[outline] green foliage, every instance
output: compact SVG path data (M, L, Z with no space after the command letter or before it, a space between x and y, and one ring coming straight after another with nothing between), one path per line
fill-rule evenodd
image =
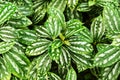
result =
M119 0L0 0L0 80L119 80L120 78L120 8L120 4Z

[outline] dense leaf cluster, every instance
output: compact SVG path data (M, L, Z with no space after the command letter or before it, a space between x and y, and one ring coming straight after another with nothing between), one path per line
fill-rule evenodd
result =
M115 80L119 79L120 71L120 6L120 0L0 0L0 80Z

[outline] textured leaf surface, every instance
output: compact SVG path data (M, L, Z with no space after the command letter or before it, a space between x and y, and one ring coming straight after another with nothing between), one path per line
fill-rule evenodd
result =
M24 44L29 45L36 41L37 40L37 36L35 32L36 31L28 30L18 30L19 39L19 43L20 42Z
M66 67L66 68L70 66L71 62L71 57L69 52L67 48L63 47L62 48L62 52L60 56L59 63L59 65L62 67Z
M78 36L80 37L76 36L74 36L69 39L70 45L69 47L68 45L68 49L73 52L76 53L83 54L87 54L92 53L93 50L92 45L86 42L81 39L83 37Z
M54 73L50 72L48 74L48 79L51 80L62 80L59 76Z
M49 35L53 40L57 37L58 37L58 36L60 33L62 26L61 28L61 23L59 19L55 17L51 17L51 15L45 23L45 27L47 28Z
M47 30L44 26L36 26L35 29L36 33L37 31L37 36L41 37L50 38L49 34Z
M48 5L48 1L46 0L35 0L33 4L35 5L33 7L34 11L33 22L36 23L37 23L43 19L46 13L47 5Z
M117 80L118 75L119 77L120 71L120 61L118 61L118 62L111 66L107 67L102 70L101 77L100 76L99 80Z
M31 80L45 80L49 77L46 77L47 72L50 70L51 66L51 60L48 55L49 54L44 54L40 56L32 61L32 63L29 68L28 75L28 79Z
M6 53L7 52L12 48L15 43L16 42L0 42L0 54Z
M67 28L68 28L66 32L65 37L68 38L71 36L76 34L83 30L84 28L82 25L82 24L79 20L75 19L73 19L67 22Z
M0 57L0 79L3 80L10 80L11 74L8 70L6 66L5 65L3 58Z
M15 33L15 29L13 27L7 26L3 26L5 27L1 27L0 30L0 37L3 41L8 42L12 41L16 39L17 39L17 34Z
M66 0L52 0L50 4L49 5L50 9L51 7L56 8L61 11L63 12L65 10L66 4Z
M102 37L104 34L105 30L105 26L103 26L102 19L102 17L100 16L98 17L92 22L91 29L91 33L95 41L100 41Z
M18 14L16 14L13 18L8 21L7 24L15 28L26 28L28 26L32 24L31 20L29 19L25 16ZM17 18L16 19L16 17L17 17Z
M97 66L104 67L109 66L113 64L119 60L120 60L120 51L118 47L108 46L107 47L99 51L96 55L94 59L94 64Z
M34 56L39 55L43 53L48 50L48 47L50 43L50 41L46 39L40 39L30 45L26 48L26 54L30 56Z
M15 13L16 9L16 6L11 3L7 3L5 4L3 5L5 6L0 7L0 24L4 23L6 21L11 18L11 16Z
M71 53L72 60L73 59L76 63L77 64L83 66L82 68L86 67L85 68L87 67L88 68L92 66L91 61L91 56L87 54L77 54L73 53L75 54Z
M109 34L110 33L114 33L114 31L120 31L120 26L119 28L120 22L120 16L119 16L117 8L114 7L114 5L110 5L110 4L106 6L103 11L103 16L104 24L103 24L106 28Z
M16 48L18 47L14 46L16 47L13 47L10 51L3 55L5 62L5 64L8 64L6 65L9 70L11 73L19 78L25 79L26 78L26 74L27 68L28 67L30 63L29 59L25 56L26 55L17 49Z
M74 10L74 9L78 3L78 0L68 0L67 3L68 7L73 10Z
M75 71L72 67L68 72L65 80L77 80L77 76Z
M51 59L56 60L58 60L59 59L61 54L62 54L61 45L62 47L62 42L60 40L56 40L52 42L49 47L48 52L48 53L51 58Z

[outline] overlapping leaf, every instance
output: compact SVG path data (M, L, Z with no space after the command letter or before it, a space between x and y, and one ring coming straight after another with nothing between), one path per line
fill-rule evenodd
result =
M92 22L91 29L91 33L95 41L100 41L102 37L104 34L105 30L105 26L103 26L102 19L102 17L100 16L98 17Z
M63 12L65 10L66 4L66 0L52 0L49 5L48 7L52 8L50 7L56 8L61 11Z
M46 76L48 71L50 70L51 66L51 60L48 55L49 54L44 54L42 55L37 58L33 60L29 68L28 75L28 79L31 80L45 80L49 78Z
M72 10L74 10L74 9L78 3L78 0L68 0L67 3L68 7Z
M61 48L62 44L61 40L56 40L52 42L49 46L48 53L51 59L56 60L58 60L59 59L61 54L62 54L62 52Z
M5 3L4 5L0 7L0 24L2 24L11 18L13 14L14 14L16 10L16 6L11 3L7 2L6 1L6 5ZM3 3L5 2L0 2Z
M15 31L15 28L14 28L10 26L4 26L0 28L0 38L4 41L6 42L15 41L13 40L17 39L17 35Z
M18 30L17 32L19 36L19 42L20 42L26 45L30 45L31 44L37 40L37 36L35 32L36 31L28 30Z
M118 47L116 47L109 45L111 46L107 46L106 48L100 50L96 55L94 59L94 64L95 66L104 67L110 66L116 62L120 60L120 54L119 56L120 52L120 51Z
M77 75L74 69L72 67L68 72L65 80L77 80Z
M101 77L100 76L99 80L117 80L118 75L119 77L120 71L120 61L118 61L118 62L111 66L107 67L106 67L102 70Z
M11 76L11 74L8 70L6 66L2 57L0 57L0 79L3 80L10 80Z
M50 43L50 41L46 39L40 39L30 45L26 48L26 54L30 56L34 56L39 55L43 53L48 50L48 47Z
M8 51L14 46L15 42L0 42L0 54L6 53Z
M103 26L105 26L109 34L110 33L114 33L116 31L120 31L120 26L119 28L120 22L119 24L120 20L120 16L119 16L117 8L115 8L115 6L111 4L110 4L106 6L105 5L103 12L103 19L104 23L103 21Z
M25 54L18 50L20 48L16 49L18 46L14 46L11 50L3 55L5 62L5 63L7 67L11 73L19 78L24 79L26 79L26 71L28 70L27 67L28 67L30 63L29 59L25 56Z

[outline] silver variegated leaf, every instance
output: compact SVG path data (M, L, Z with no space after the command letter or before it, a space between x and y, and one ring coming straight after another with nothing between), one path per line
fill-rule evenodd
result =
M3 55L4 61L5 59L5 64L9 70L13 75L19 77L17 78L26 79L27 78L26 73L28 69L28 67L30 63L29 59L27 58L25 54L20 51L17 50L19 49L15 49L19 46L15 47L17 46L14 47L8 52Z
M76 64L81 65L81 68L84 68L82 69L86 68L90 68L92 66L91 55L85 54L79 54L71 53L71 56L73 60L74 60ZM78 68L80 68L79 65Z
M120 73L120 61L118 61L118 62L112 65L113 66L106 67L103 69L102 70L101 75L99 79L100 80L117 80L118 77Z
M6 66L2 57L0 57L0 80L10 80L11 76L11 74L8 70Z
M62 47L62 41L58 39L54 41L49 45L48 52L48 53L51 59L57 61L60 57L61 53L62 55L62 50L61 45Z
M103 26L105 26L108 32L109 34L110 32L110 34L115 32L116 31L120 31L120 26L119 28L120 22L120 18L119 13L117 8L115 8L115 6L111 4L108 4L108 5L104 7L103 14Z
M19 42L20 42L26 45L30 45L31 44L37 40L37 36L35 31L31 30L18 30L17 32L19 36Z
M45 26L48 32L50 37L54 40L55 39L59 36L60 33L62 28L60 20L58 18L50 16L46 22L45 21Z
M37 32L37 36L44 38L50 38L49 34L47 30L44 26L35 26L35 31Z
M95 18L91 25L91 35L93 36L94 40L99 42L103 36L105 31L105 26L103 26L102 20L102 16L98 16L100 17Z
M111 46L107 46L106 48L100 50L96 55L94 59L94 64L95 66L104 67L110 66L116 62L120 60L120 51L119 47L115 47L110 45Z
M62 48L62 52L59 59L59 66L66 68L68 68L70 66L71 62L71 57L69 52L67 48L63 47Z
M77 76L76 72L72 67L68 72L65 80L77 80Z
M50 72L48 72L48 76L47 74L49 80L62 80L59 76L54 73Z
M50 41L46 39L38 39L38 40L30 45L26 48L26 54L29 56L34 56L39 55L43 53L48 50L48 47L50 43Z
M63 12L62 13L59 9L53 8L49 8L47 12L48 12L49 16L57 17L60 21L62 25L63 30L66 26L65 19Z
M6 53L7 52L14 46L15 42L0 42L0 54Z
M78 3L78 0L67 0L67 4L70 9L73 10L74 10Z
M91 9L88 3L86 2L81 2L83 3L79 3L77 7L77 10L81 12L86 12L91 10Z
M29 68L28 75L28 79L31 80L47 80L48 78L48 76L46 76L48 71L50 70L51 66L51 60L48 55L49 54L44 53L46 54L41 55L37 58L33 60Z
M17 39L17 34L14 32L16 31L15 28L14 28L10 26L4 26L0 28L0 38L4 41L6 42L15 41L13 40Z
M33 20L33 21L35 24L39 22L43 19L45 15L47 10L47 6L49 2L46 0L35 0L33 4L34 13Z
M81 35L77 36L71 36L73 37L69 38L69 41L70 45L66 47L70 50L70 51L75 53L82 54L91 54L93 50L93 48L91 44L85 41L83 41Z
M8 21L7 24L8 25L9 25L15 28L28 28L26 27L32 24L32 23L30 19L25 16L21 15L16 13L13 17L13 18ZM16 17L17 17L17 18L16 19Z
M5 4L1 4L5 2L0 2L0 4L4 5L2 6L0 6L0 24L2 24L11 18L13 14L14 14L16 10L16 6L11 3L7 2Z
M82 26L82 22L80 22L80 21L76 19L73 19L67 22L67 28L66 26L67 30L65 34L66 39L67 38L71 37L71 36L76 34L83 30L84 29L86 29Z
M102 50L103 49L104 49L111 44L97 44L97 48L98 52Z
M51 7L56 8L61 11L63 12L65 10L66 4L66 0L52 0L49 5L48 7L51 8Z
M18 11L20 11L23 15L30 16L33 12L33 7L32 0L6 0L13 3L16 5L17 5L18 9Z

